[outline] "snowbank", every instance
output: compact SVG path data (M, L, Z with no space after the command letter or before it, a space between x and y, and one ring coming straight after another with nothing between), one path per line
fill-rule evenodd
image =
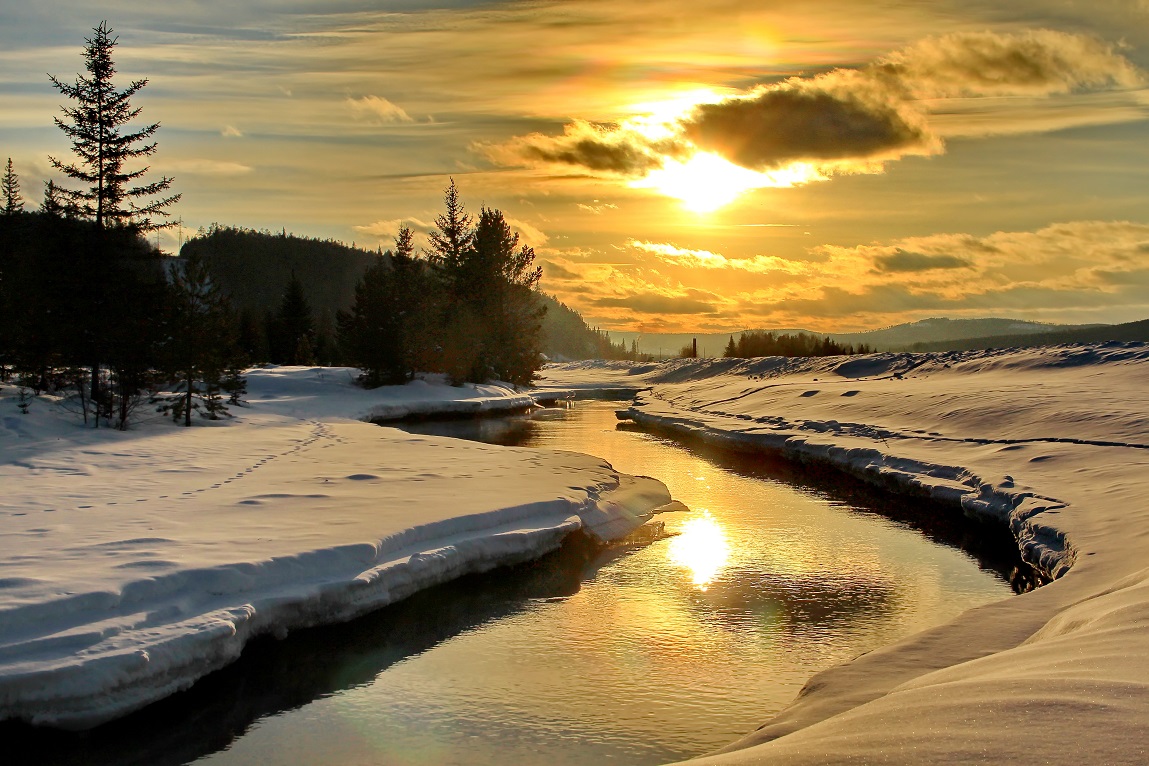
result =
M721 754L696 760L708 764L788 763L1146 763L1149 759L1149 569L1145 562L1149 523L1149 346L1112 343L1097 346L810 359L678 360L635 375L633 384L654 386L627 411L634 419L660 429L742 450L778 452L797 459L823 461L900 491L931 496L969 514L998 518L1014 531L1027 558L1058 579L1034 592L972 610L955 621L815 676L793 705ZM555 385L584 373L554 366L546 372ZM606 368L600 375L624 376Z
M351 370L270 368L249 375L251 406L223 426L180 429L156 416L127 433L87 429L43 398L32 402L30 415L19 414L9 385L0 399L0 529L0 717L71 728L91 727L171 694L236 658L250 637L354 617L459 575L534 558L558 547L564 537L577 529L604 540L628 534L671 498L660 481L621 475L600 459L572 453L511 449L404 433L359 421L387 414L514 406L523 397L497 386L454 388L427 382L366 392L351 384Z

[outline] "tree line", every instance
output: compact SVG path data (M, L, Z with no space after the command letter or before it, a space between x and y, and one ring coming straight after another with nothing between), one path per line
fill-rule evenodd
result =
M769 356L797 357L802 356L829 356L863 354L872 353L873 349L866 344L855 345L839 343L828 337L821 337L807 333L781 334L765 331L747 331L740 334L737 340L731 335L724 351L723 357L746 358Z

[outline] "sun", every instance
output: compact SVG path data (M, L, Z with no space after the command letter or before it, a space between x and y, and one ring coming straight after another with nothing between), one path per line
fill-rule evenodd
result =
M760 188L794 186L820 179L821 175L815 168L805 163L796 163L778 170L758 172L733 164L719 155L707 152L698 152L685 161L666 158L662 167L650 172L643 178L631 182L631 187L652 189L659 193L682 201L684 208L696 213L710 213L732 202L747 191Z

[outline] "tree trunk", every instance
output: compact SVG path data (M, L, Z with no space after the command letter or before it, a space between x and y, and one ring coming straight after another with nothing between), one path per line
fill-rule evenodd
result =
M190 427L191 423L192 394L193 378L192 373L189 369L187 376L186 383L184 422L185 427Z
M91 375L90 400L94 409L95 416L94 421L94 427L99 428L100 408L100 392L99 375L100 365L98 362L91 365Z

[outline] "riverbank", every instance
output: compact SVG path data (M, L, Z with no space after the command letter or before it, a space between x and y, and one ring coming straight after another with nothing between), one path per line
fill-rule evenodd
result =
M777 452L796 459L826 462L901 492L928 495L966 513L992 516L1011 526L1028 559L1059 579L1031 593L971 610L956 620L815 676L793 705L721 754L693 761L708 764L861 762L865 763L1078 762L1144 763L1149 739L1149 589L1143 549L1149 530L1149 348L1141 344L933 354L894 354L818 359L680 360L653 368L601 369L600 379L653 387L627 413L652 427L745 451ZM557 365L546 369L548 384L561 387L565 372Z
M19 413L14 388L6 385L0 400L0 479L6 491L0 506L0 718L68 728L86 728L131 712L191 685L195 680L234 660L252 637L354 618L454 577L541 556L577 529L603 541L624 536L671 499L661 482L620 474L600 459L576 454L502 448L410 434L361 422L386 416L517 408L523 395L495 386L450 387L430 381L368 392L353 386L349 369L269 368L249 372L249 407L235 409L235 419L184 430L157 416L142 418L131 432L88 429L49 396L32 400L27 416Z

